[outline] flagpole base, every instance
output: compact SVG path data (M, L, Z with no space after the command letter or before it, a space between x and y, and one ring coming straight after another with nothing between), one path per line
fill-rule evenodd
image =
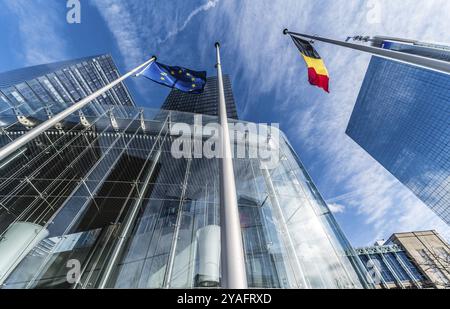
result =
M283 30L283 34L286 35L290 32L289 31L287 28Z

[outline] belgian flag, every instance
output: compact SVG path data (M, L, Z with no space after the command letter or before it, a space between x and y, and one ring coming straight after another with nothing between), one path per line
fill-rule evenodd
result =
M308 75L310 84L322 88L329 93L329 75L327 70L322 59L318 53L314 48L308 41L291 36L295 44L300 51L308 67Z

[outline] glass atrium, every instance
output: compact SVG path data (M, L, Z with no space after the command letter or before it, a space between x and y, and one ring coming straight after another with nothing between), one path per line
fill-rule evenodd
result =
M220 257L219 159L195 158L174 159L171 149L175 137L169 130L174 123L194 124L194 114L120 106L97 106L72 115L53 129L47 131L7 158L0 162L0 287L7 288L216 288L221 286ZM259 159L247 158L234 160L239 209L248 283L250 288L361 288L365 286L358 260L347 254L352 249L302 164L284 135L280 132L279 150L280 160L272 169L265 168ZM56 103L18 117L12 108L0 101L0 147L6 145L49 117L49 108L55 114L61 110ZM216 117L203 116L203 123L216 123Z

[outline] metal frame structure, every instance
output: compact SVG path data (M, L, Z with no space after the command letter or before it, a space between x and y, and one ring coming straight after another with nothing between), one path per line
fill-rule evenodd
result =
M384 255L390 253L394 254L395 258L398 262L402 268L402 270L406 272L410 278L412 283L415 287L419 289L423 288L423 284L418 280L414 276L409 269L398 255L401 252L405 252L401 246L394 244L393 245L389 245L368 247L355 249L355 253L359 256L363 255L367 257L372 262L374 266L376 265L373 261L371 255L379 255L394 278L396 283L399 287L403 289L407 288L405 281L400 279ZM385 281L378 268L374 267L374 271L376 272L380 279L381 283L385 288L389 288L389 283ZM347 252L350 256L353 253Z

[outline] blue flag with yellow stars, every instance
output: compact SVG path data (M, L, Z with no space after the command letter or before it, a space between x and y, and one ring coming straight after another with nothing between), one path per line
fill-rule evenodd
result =
M153 62L136 76L143 76L155 82L171 88L175 88L183 92L197 94L203 93L206 83L207 74L205 71L199 72L176 66L169 66L156 62Z

